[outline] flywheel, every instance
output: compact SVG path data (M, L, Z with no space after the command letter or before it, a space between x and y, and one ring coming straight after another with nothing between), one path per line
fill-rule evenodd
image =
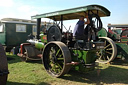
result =
M60 30L58 26L54 25L52 26L48 29L47 36L47 40L48 42L53 41L61 41L62 35Z

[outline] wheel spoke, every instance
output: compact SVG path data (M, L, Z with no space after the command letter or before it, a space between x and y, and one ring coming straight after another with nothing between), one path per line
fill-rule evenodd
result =
M96 55L101 56L102 56L100 53Z
M50 61L52 58L52 53L50 52L49 57Z
M56 73L57 73L61 72L62 68L60 64L56 63L52 66L51 70L55 72Z
M105 49L111 45L112 44L109 44L105 47L103 48Z
M100 51L97 51L98 56L100 53Z
M62 70L62 66L58 63L57 62L58 67Z
M60 58L64 55L60 54L62 55L59 55L59 59Z
M52 46L51 49L51 53L55 53L55 50Z
M55 72L56 72L56 65L54 63L51 69L52 70Z
M51 67L51 71L56 73L56 74L60 73L63 68L60 64L52 60L53 54L54 56L54 53L57 58L57 60L61 61L65 59L62 57L64 55L60 54L61 50L62 49L58 49L58 47L54 46L52 48L51 46L49 57L49 62L50 60L49 64ZM64 65L63 62L62 65ZM54 62L54 63L53 64L53 62Z
M60 49L59 49L56 54L57 57L60 51Z
M100 61L102 57L102 54L99 58Z
M64 58L57 58L57 60L64 60Z
M50 60L49 64L52 68L53 66L53 62L51 61Z
M105 47L106 45L106 39L104 43L105 43Z
M109 60L110 59L107 55L107 59Z
M107 48L109 49L105 49L108 50L114 50L111 48Z
M107 51L105 51L106 53L112 55L112 53Z

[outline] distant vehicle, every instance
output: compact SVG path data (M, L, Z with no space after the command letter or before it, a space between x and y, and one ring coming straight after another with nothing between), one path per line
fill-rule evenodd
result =
M107 42L106 43L104 50L102 51L102 55L99 55L99 59L98 59L100 63L108 63L112 61L116 58L121 59L127 61L128 61L128 24L108 24L108 31L104 28L101 29L98 34L101 39L101 41ZM112 39L104 38L107 37L108 37ZM113 41L115 42L112 42Z
M10 18L4 18L0 20L0 42L4 47L7 52L10 52L13 47L15 48L14 51L14 52L16 55L19 49L20 44L24 42L26 42L27 38L28 40L28 35L30 35L30 34L34 36L36 36L37 32L35 31L37 31L36 26L36 21L22 19ZM44 28L45 27L44 24L46 23L42 22L42 26L40 27Z

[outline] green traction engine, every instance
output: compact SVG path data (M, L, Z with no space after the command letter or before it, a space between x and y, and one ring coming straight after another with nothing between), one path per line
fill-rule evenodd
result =
M102 55L103 53L102 57L100 54L98 60L100 63L108 63L114 60L114 59L118 59L123 60L127 62L128 60L128 25L126 24L108 24L108 31L104 28L102 28L98 33L98 37L99 35L100 40L106 42L105 46L104 47L104 51L102 51Z
M54 77L59 77L67 73L70 69L74 69L83 72L88 72L92 70L94 70L97 65L96 63L97 55L98 55L97 52L102 51L105 43L103 41L99 41L99 39L97 33L97 32L101 30L102 26L102 22L100 18L101 17L110 16L110 12L105 8L103 6L95 5L88 5L90 6L86 6L75 8L64 10L48 13L32 16L32 19L37 19L37 34L36 38L32 39L27 39L28 43L22 43L20 47L21 48L21 52L18 54L21 58L24 61L33 60L37 60L41 59L43 63L44 67L48 73L49 74ZM90 24L89 23L86 27L86 32L88 32L87 36L88 36L87 42L84 41L86 40L80 40L75 38L72 33L70 29L65 32L63 30L65 27L63 23L63 21L77 19L79 19L80 16L86 16L88 15L89 16ZM42 33L40 33L40 28L41 18L48 18L52 20L53 25L50 25L49 28L45 28L45 31Z

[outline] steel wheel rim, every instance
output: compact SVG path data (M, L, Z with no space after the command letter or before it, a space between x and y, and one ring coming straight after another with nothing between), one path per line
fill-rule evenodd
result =
M104 49L99 50L97 53L98 59L96 60L100 63L108 63L115 59L115 58L117 54L117 48L115 44L110 38L104 37L100 37L100 40L105 42L105 46Z
M61 42L56 41L48 43L44 49L43 54L43 63L45 68L48 73L49 74L54 77L59 77L63 75L69 71L70 70L70 66L66 65L66 63L71 62L71 58L70 53L66 45L65 45ZM65 55L65 51L63 50L67 50L66 54Z

